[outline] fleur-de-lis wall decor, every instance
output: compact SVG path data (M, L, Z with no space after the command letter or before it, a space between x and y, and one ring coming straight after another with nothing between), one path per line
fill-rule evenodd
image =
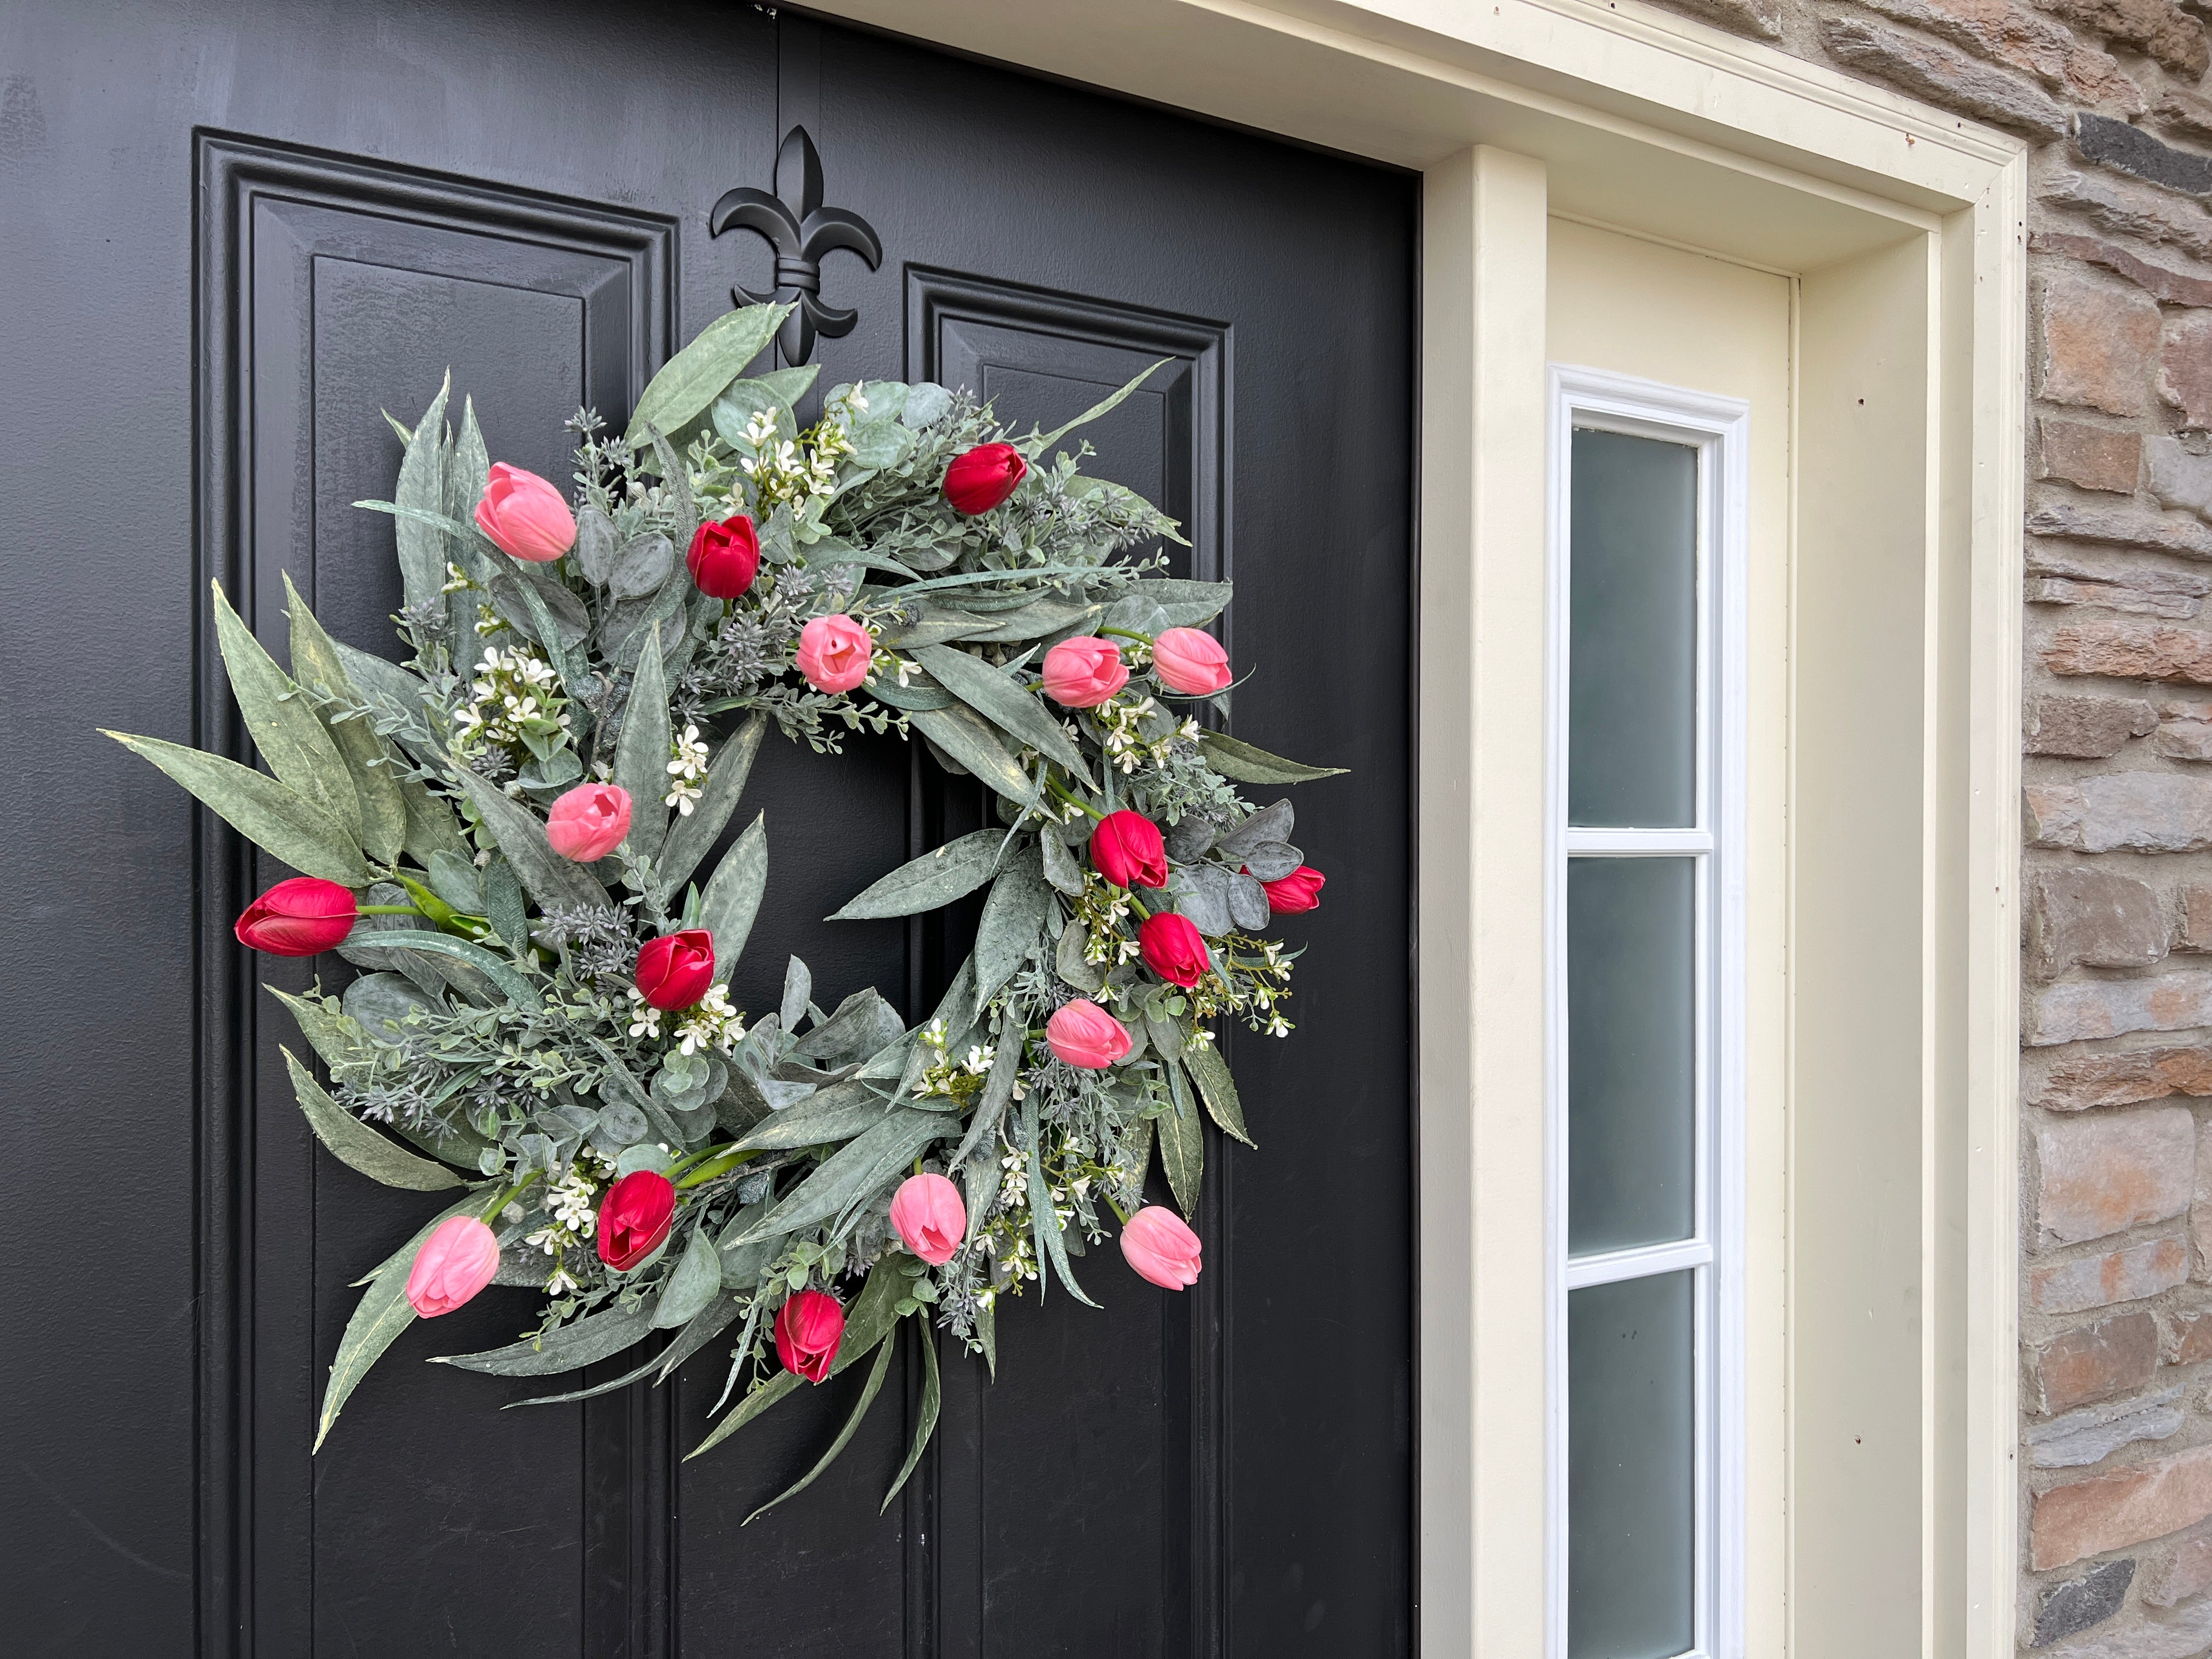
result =
M808 362L817 335L836 338L848 333L857 322L857 311L825 305L822 301L820 261L825 253L840 248L857 253L872 271L881 264L882 246L876 232L864 219L847 210L824 207L822 163L811 138L803 127L794 125L784 138L775 167L775 195L747 186L730 190L717 201L709 217L710 232L716 236L731 228L752 230L768 240L775 251L775 285L769 293L757 294L738 284L732 290L738 303L797 303L779 330L778 343L786 363L795 368Z

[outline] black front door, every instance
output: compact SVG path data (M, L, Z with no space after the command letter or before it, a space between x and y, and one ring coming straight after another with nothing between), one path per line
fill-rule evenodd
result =
M1393 1655L1409 1650L1413 1574L1409 817L1413 181L1407 177L753 6L9 0L0 14L0 292L5 292L7 599L0 641L10 901L0 922L13 1030L3 1131L14 1245L0 1299L0 1367L13 1468L0 1486L0 1594L11 1650L43 1655L675 1656ZM725 191L772 185L784 136L802 126L818 147L824 198L874 226L884 258L826 257L821 298L858 322L812 344L825 380L934 377L1050 428L1157 358L1171 362L1093 434L1103 470L1184 520L1194 574L1234 579L1238 736L1356 774L1299 791L1299 842L1331 878L1298 973L1294 1037L1238 1040L1233 1060L1261 1150L1210 1146L1200 1285L1173 1296L1093 1255L1085 1279L1106 1310L1025 1299L1000 1318L1000 1382L948 1351L944 1427L920 1479L878 1519L917 1402L920 1367L816 1487L749 1528L743 1517L810 1465L848 1409L858 1372L784 1407L691 1464L726 1357L707 1352L666 1389L502 1413L536 1389L422 1363L511 1339L523 1316L501 1292L401 1339L311 1460L316 1401L360 1276L442 1202L372 1186L313 1147L283 1077L284 964L240 952L228 924L270 872L96 725L244 751L205 630L212 577L281 655L283 572L342 638L382 647L398 597L388 523L348 503L389 493L398 446L377 411L411 418L447 368L476 401L495 458L564 477L563 419L580 401L618 422L655 365L732 301L779 280L765 241L709 222ZM970 827L978 802L894 739L823 757L772 739L752 787L769 815L775 876L735 1000L765 1009L792 951L833 997L871 983L925 1013L957 947L942 927L817 920L908 855Z

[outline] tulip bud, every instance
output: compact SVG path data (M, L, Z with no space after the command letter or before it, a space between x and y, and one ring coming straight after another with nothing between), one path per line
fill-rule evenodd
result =
M890 1221L910 1252L932 1266L944 1266L964 1242L968 1217L957 1187L944 1175L920 1172L907 1178L897 1189L890 1206Z
M1147 1206L1131 1216L1124 1225L1120 1242L1126 1261L1141 1277L1164 1288L1180 1291L1194 1283L1200 1272L1201 1240L1180 1216L1163 1206Z
M845 1310L834 1296L808 1288L794 1294L786 1302L774 1322L774 1339L779 1358L787 1370L817 1384L827 1378L834 1364L846 1324Z
M341 884L317 878L295 877L276 884L251 903L234 926L240 942L263 952L286 957L311 957L337 947L351 932L359 914L354 895Z
M588 783L570 789L556 800L550 810L545 835L554 851L566 859L580 863L591 863L611 854L628 835L632 817L632 801L627 791L612 784Z
M476 525L483 534L508 556L530 562L550 562L560 557L575 544L576 523L566 499L555 486L539 476L501 462L491 465L487 483L473 514Z
M469 1302L490 1282L500 1264L501 1250L492 1230L483 1220L470 1215L454 1215L441 1222L418 1249L405 1288L406 1298L420 1316L437 1317Z
M711 933L704 929L688 929L647 941L639 951L634 981L647 1003L656 1008L668 1012L690 1007L703 998L713 983L715 966Z
M659 1249L671 1231L676 1204L676 1189L665 1176L655 1171L640 1170L618 1178L607 1189L598 1213L595 1243L601 1260L617 1271L628 1271Z
M1205 941L1194 924L1181 914L1162 911L1146 919L1139 928L1139 950L1145 963L1164 979L1186 988L1194 986L1207 969L1210 960Z
M833 613L811 618L802 629L795 659L801 672L816 689L829 693L848 692L860 686L868 675L873 653L873 641L867 629L847 614Z
M686 556L686 564L698 589L709 597L727 600L740 597L749 590L757 577L761 556L758 538L753 520L748 515L738 514L724 520L702 523L695 533Z
M1131 1036L1121 1022L1094 1001L1081 998L1064 1005L1050 1017L1046 1028L1047 1046L1054 1057L1068 1066L1085 1069L1103 1069L1125 1058L1133 1046Z
M1172 691L1188 696L1209 695L1224 690L1233 680L1224 648L1210 635L1192 628L1174 628L1164 631L1153 641L1153 660L1155 675Z
M1108 814L1097 824L1090 841L1091 860L1101 875L1118 887L1164 888L1168 879L1167 859L1161 832L1152 821L1132 811L1121 810Z
M1041 670L1045 692L1065 708L1093 708L1107 702L1127 683L1128 672L1115 643L1097 636L1081 636L1061 641L1048 650Z
M943 493L957 512L971 516L987 512L1007 501L1026 474L1027 467L1020 454L1009 443L995 442L973 447L954 459L948 467Z
M1262 884L1272 912L1281 915L1307 913L1319 907L1319 892L1327 879L1322 872L1303 864L1287 876Z

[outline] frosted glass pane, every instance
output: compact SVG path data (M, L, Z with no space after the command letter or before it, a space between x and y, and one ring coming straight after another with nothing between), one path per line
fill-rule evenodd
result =
M1567 876L1569 1249L1577 1255L1681 1239L1694 1231L1694 860L1686 857L1571 859Z
M1684 827L1695 823L1697 450L1686 445L1616 434L1577 430L1572 435L1571 490L1571 623L1568 753L1570 822L1586 826Z
M1571 1659L1669 1659L1691 1649L1693 1632L1693 1472L1692 1272L1684 1271L1573 1291L1569 1296L1569 1652Z

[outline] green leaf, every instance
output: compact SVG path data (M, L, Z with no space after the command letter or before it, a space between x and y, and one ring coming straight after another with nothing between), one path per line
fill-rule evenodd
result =
M441 933L422 929L374 931L358 928L345 940L348 950L374 954L383 951L425 952L447 957L464 963L481 972L519 1009L535 1011L543 1006L538 989L513 965L483 947Z
M864 1080L851 1078L771 1115L737 1143L741 1150L777 1151L833 1145L854 1139L882 1123L891 1109L891 1102Z
M680 815L670 824L656 865L664 902L678 893L728 823L741 796L767 727L767 715L756 714L722 743L720 750L711 761L701 798L689 815Z
M716 319L655 374L635 408L626 436L634 447L645 447L648 428L667 433L684 431L769 344L790 307L763 305L736 309Z
M1346 769L1313 767L1285 759L1220 732L1202 730L1196 740L1212 769L1237 781L1259 785L1294 783L1346 774Z
M878 919L904 916L936 909L969 894L990 879L999 868L999 855L1006 838L1002 830L973 831L911 861L876 881L830 917L830 921Z
M1060 933L1054 953L1055 971L1062 981L1087 994L1095 994L1103 987L1106 969L1103 964L1090 963L1085 955L1089 937L1088 929L1079 919L1071 919Z
M1076 776L1089 781L1088 769L1073 738L1030 690L971 654L950 645L921 646L914 654L939 683L988 720Z
M404 851L427 870L432 859L441 852L465 859L471 856L457 819L444 798L433 794L420 780L402 779L398 785L405 814Z
M937 1425L941 1407L941 1385L936 1335L926 1312L917 1313L917 1336L925 1360L924 1388L915 1431L908 1455L886 1492L878 1514L884 1514L915 1471Z
M307 1042L327 1066L336 1067L360 1060L366 1036L358 1023L345 1014L338 1006L327 1000L292 995L273 986L263 986L291 1012Z
M1036 793L1036 786L1009 751L991 722L965 706L957 704L941 709L915 711L909 716L912 725L988 785L1017 804L1027 804Z
M464 770L454 775L468 799L497 842L500 848L526 890L543 909L558 904L586 908L611 908L605 890L589 871L555 853L547 840L544 823L534 813L471 772Z
M732 382L715 399L711 413L716 431L731 447L750 452L742 434L754 415L763 410L787 410L792 408L813 384L819 373L820 365L811 365L779 370Z
M1224 1132L1249 1146L1256 1147L1247 1130L1237 1091L1231 1072L1215 1042L1186 1045L1181 1060L1203 1098L1208 1113Z
M475 1192L424 1224L414 1236L376 1269L345 1330L329 1373L312 1451L319 1450L349 1396L374 1362L416 1316L404 1293L415 1255L428 1236L444 1221L461 1213L485 1217L494 1203L505 1196L504 1188Z
M1042 833L1038 837L1044 875L1053 887L1071 896L1079 896L1085 887L1085 875L1081 866L1066 845L1056 834Z
M279 780L336 819L357 845L360 830L360 807L345 765L313 705L269 656L226 599L219 583L211 583L218 640L232 690L258 750Z
M1175 359L1164 358L1152 364L1117 391L1059 428L1035 441L1034 453L1042 453L1070 432L1110 412L1164 364Z
M103 729L103 732L152 763L239 831L279 861L301 872L357 890L368 885L371 877L356 842L329 812L279 781L223 757L168 742Z
M995 1305L978 1307L975 1321L975 1337L986 1359L989 1377L995 1383L996 1352L995 1335Z
M1164 578L1140 581L1127 592L1129 598L1158 605L1165 615L1168 627L1201 628L1224 610L1233 597L1233 584Z
M1088 629L1102 616L1103 607L1079 598L1048 594L1005 616L995 626L986 626L961 636L969 642L1018 642Z
M1037 1255L1041 1261L1049 1260L1054 1273L1075 1299L1086 1306L1097 1307L1074 1279L1068 1264L1061 1224L1043 1176L1038 1152L1037 1091L1032 1090L1023 1103L1022 1133L1027 1167L1028 1194ZM1039 1298L1042 1300L1046 1281L1041 1272L1038 1282Z
M391 750L366 716L324 722L348 773L358 805L361 843L370 856L386 866L396 864L404 846L407 813ZM336 646L296 590L287 570L283 576L289 606L291 668L297 683L356 704L363 701L344 671Z
M461 1179L447 1168L404 1151L339 1107L314 1079L311 1073L288 1048L281 1047L300 1105L317 1138L339 1161L385 1185L410 1190L433 1191L464 1185Z
M466 525L471 522L488 483L489 464L488 452L474 412L472 398L464 396L464 415L447 452L443 494L443 509L447 516ZM465 535L453 552L461 552L471 544Z
M1177 1204L1187 1218L1194 1217L1200 1194L1204 1161L1204 1134L1197 1103L1193 1100L1181 1066L1168 1067L1172 1093L1172 1107L1155 1119L1162 1164Z
M931 1143L951 1133L948 1115L902 1107L831 1156L732 1243L743 1245L817 1224L875 1192L881 1183Z
M978 1001L988 1004L1033 951L1052 903L1050 889L1045 882L1036 847L1033 840L1014 854L994 884L979 923L975 953Z
M629 793L632 803L629 838L633 852L640 857L657 858L666 829L667 811L663 802L670 783L671 728L659 632L657 624L641 653L623 716L614 762L614 782Z
M726 1328L741 1310L735 1297L717 1297L702 1308L666 1347L634 1369L613 1379L577 1390L508 1402L502 1409L527 1406L568 1403L617 1391L658 1370L661 1379Z
M693 1449L685 1455L684 1462L699 1456L794 1391L804 1380L793 1372L783 1371L746 1395Z
M432 1362L499 1376L548 1376L574 1370L605 1358L635 1344L651 1330L652 1304L641 1302L627 1308L611 1308L596 1313L539 1337L527 1339L495 1349L463 1355L435 1357Z
M721 1258L703 1227L696 1228L681 1259L665 1281L653 1311L650 1322L654 1328L672 1328L686 1323L713 1300L721 1285Z
M445 418L451 380L449 368L434 398L414 428L416 435L404 454L394 493L397 550L404 601L408 606L436 606L445 579L445 542L434 526L408 514L416 513L444 516L447 441Z
M1022 1069L1026 1045L1024 1030L1012 1012L1003 1013L997 1032L994 1061L963 1139L945 1169L958 1171L975 1156L981 1160L967 1184L980 1195L987 1181L995 1186L997 1176L996 1155L992 1139ZM970 1203L968 1237L971 1243L981 1228L984 1204Z
M746 1525L810 1486L843 1452L881 1389L896 1346L895 1333L885 1335L875 1346L876 1358L854 1408L828 1450L805 1476L748 1516Z
M712 934L715 982L726 982L742 954L763 896L769 866L764 811L749 825L720 863L702 896L699 923Z

